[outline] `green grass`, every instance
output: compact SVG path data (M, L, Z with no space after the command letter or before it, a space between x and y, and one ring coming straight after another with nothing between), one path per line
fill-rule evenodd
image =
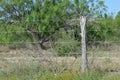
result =
M34 65L31 65L33 66L23 66L19 68L18 67L13 69L6 70L2 70L1 68L0 73L0 80L120 80L120 75L118 74L107 74L109 73L101 70L96 70L98 69L90 71L89 71L85 73L78 71L65 71L62 73L55 73L49 70L44 69L37 65L38 66Z

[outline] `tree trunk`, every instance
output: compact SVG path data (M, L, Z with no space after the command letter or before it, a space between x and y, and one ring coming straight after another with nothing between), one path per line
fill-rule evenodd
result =
M88 63L87 56L86 43L86 25L85 27L86 22L86 18L87 17L83 16L81 17L80 18L81 33L81 36L82 40L81 38L82 46L82 71L85 72L88 70Z

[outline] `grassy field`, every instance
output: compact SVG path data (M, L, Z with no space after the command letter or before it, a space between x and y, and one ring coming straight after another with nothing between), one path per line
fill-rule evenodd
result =
M29 67L31 66L27 67L29 66L24 67L26 66L22 67L15 69L16 68L9 70L0 70L0 80L120 80L120 76L119 73L113 72L112 73L105 71L103 71L99 69L93 70L86 73L83 73L79 71L65 71L62 73L56 73L56 74L53 72L49 70L40 70L40 67L38 66L33 66Z
M88 52L89 67L89 71L86 73L81 72L81 57L80 55L77 59L73 56L59 57L51 54L51 52L47 51L43 51L25 50L22 49L20 50L15 49L17 50L13 50L1 51L0 54L0 80L120 80L120 62L119 56L120 58L119 50L101 50L101 51L96 49Z

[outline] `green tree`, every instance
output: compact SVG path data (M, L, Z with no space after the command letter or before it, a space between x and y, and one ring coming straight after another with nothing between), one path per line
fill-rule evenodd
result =
M87 39L89 44L89 41L92 41L93 43L99 41L104 41L108 40L106 41L110 40L110 34L112 36L114 31L115 25L114 26L114 21L113 17L108 15L107 17L102 17L100 20L94 21L90 23L89 23L87 27L88 27L87 34L90 34L86 36L89 37Z
M26 20L27 20L27 24L26 22L28 30L34 34L39 43L40 43L41 47L43 47L43 45L42 44L47 41L50 40L53 35L56 31L60 31L59 30L64 24L66 20L67 6L69 5L67 1L67 0L66 1L58 0L59 1L53 0L49 0L51 1L45 0L47 1L43 1L43 4L45 4L40 6L39 2L36 2L34 7L33 10L33 11ZM34 32L33 30L34 27Z
M17 0L0 0L0 5L1 11L0 12L0 16L2 19L3 20L6 22L11 22L22 21L24 17L25 17L31 13L32 11L31 10L33 6L34 5L33 0L19 0L21 1Z
M115 20L114 24L117 24L113 26L116 26L114 27L116 35L117 41L119 41L120 39L119 40L120 32L119 34L120 30L120 11L119 11L116 16L115 19Z
M59 31L59 30L65 23L67 16L67 11L69 4L69 0L19 0L21 1L17 0L1 0L0 7L1 7L0 16L1 16L3 21L10 23L17 23L15 22L21 23L21 27L22 27L27 31L28 31L33 34L35 39L37 43L39 43L41 48L46 48L43 46L44 42L49 41L53 36L55 32L55 31Z
M0 32L1 32L0 36L1 34L0 42L4 43L8 43L6 44L10 43L12 44L16 42L24 42L30 40L32 40L32 35L27 32L26 32L25 28L26 30L24 23L25 25L24 20L24 18L28 16L28 14L32 13L31 12L31 9L33 5L31 4L33 4L32 0L19 0L21 1L17 0L0 0L0 25L1 23L0 28ZM30 4L27 4L28 3Z

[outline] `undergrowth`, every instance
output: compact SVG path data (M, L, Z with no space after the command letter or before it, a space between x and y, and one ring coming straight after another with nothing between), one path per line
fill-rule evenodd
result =
M49 70L43 69L45 68L41 68L40 66L25 66L23 67L18 68L18 66L16 69L4 70L1 69L0 72L0 80L120 80L120 76L118 74L114 75L111 76L107 74L107 73L103 71L97 70L87 71L89 72L84 73L80 71L65 71L62 73L55 73Z

